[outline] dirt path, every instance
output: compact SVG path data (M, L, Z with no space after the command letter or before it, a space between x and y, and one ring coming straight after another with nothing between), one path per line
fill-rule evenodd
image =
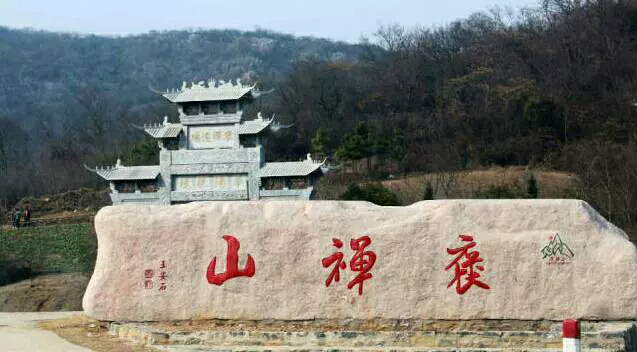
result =
M49 312L27 313L6 313L0 312L0 341L2 341L2 350L8 352L27 352L31 351L62 352L91 352L91 350L72 344L61 338L52 332L38 328L36 322L64 318L83 313L81 312Z

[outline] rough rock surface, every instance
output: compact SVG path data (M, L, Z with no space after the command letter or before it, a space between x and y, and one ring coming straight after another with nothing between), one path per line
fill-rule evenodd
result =
M174 206L122 205L103 208L95 218L98 241L97 264L83 300L84 311L99 320L138 321L207 318L256 320L353 319L539 319L559 320L569 318L610 320L633 319L637 313L637 250L622 231L604 219L585 202L574 200L444 200L420 202L407 207L381 207L364 202L313 201L305 202L203 202ZM324 258L342 252L344 269L340 271L340 282L325 283L337 262L325 267ZM348 290L348 284L364 271L371 260L370 250L376 257L360 296L358 284ZM224 273L249 268L248 254L254 261L254 275L230 278L219 285ZM230 241L228 234L240 243L237 265L227 265ZM353 239L369 236L371 243L359 251L352 249ZM463 294L453 279L460 270L460 284L470 286ZM207 278L207 268L216 257L214 276ZM469 277L472 270L479 275L472 285ZM471 247L465 252L453 250L467 245ZM340 239L343 245L338 249L333 239Z

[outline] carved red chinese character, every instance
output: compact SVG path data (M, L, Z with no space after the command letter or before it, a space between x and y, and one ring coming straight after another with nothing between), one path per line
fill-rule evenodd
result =
M151 269L146 269L144 272L144 277L147 279L153 278L154 274L153 270Z
M224 235L223 238L227 243L228 247L227 256L227 267L225 272L218 274L215 273L216 257L213 258L207 269L207 279L210 284L221 285L226 281L232 278L239 277L252 277L255 273L255 263L252 257L248 253L246 267L241 270L238 267L238 251L240 247L240 243L234 236Z
M376 260L376 254L372 251L365 251L366 247L371 244L371 240L369 236L364 236L350 241L350 247L355 252L350 261L349 265L351 270L358 273L354 279L348 283L347 288L351 289L358 284L358 291L359 295L363 295L363 282L373 277L370 271L374 265ZM339 282L340 278L340 271L347 269L347 265L343 260L345 255L341 252L336 252L331 255L322 259L322 264L325 269L335 264L325 283L326 287L330 286L332 282ZM332 238L333 246L339 249L343 247L343 243L340 239Z
M365 251L365 248L371 244L371 240L369 236L363 236L359 238L351 240L350 245L352 250L356 251L350 262L350 270L359 272L357 276L347 285L347 289L352 289L355 285L359 285L358 290L359 295L363 295L363 283L364 281L372 278L372 274L369 272L375 264L376 258L376 254L372 251Z
M478 280L480 275L474 268L480 271L484 271L484 266L475 264L485 261L480 257L480 253L477 251L469 251L477 245L472 236L463 234L458 237L464 242L470 242L458 248L447 249L448 255L456 255L455 259L444 269L448 271L451 267L455 267L454 279L449 283L447 287L451 287L456 282L456 292L461 295L466 292L474 285L484 289L489 290L490 288L488 285ZM465 276L466 283L461 284L461 277ZM464 257L465 261L461 263L460 262Z
M335 252L330 256L322 259L322 264L324 268L328 268L330 266L334 263L336 263L329 276L325 283L326 287L329 287L332 281L339 282L340 278L340 270L346 269L347 265L343 261L344 256L342 252ZM343 247L343 242L337 238L333 238L333 246L339 249Z
M149 280L145 280L144 285L145 289L152 289L153 287L153 281Z

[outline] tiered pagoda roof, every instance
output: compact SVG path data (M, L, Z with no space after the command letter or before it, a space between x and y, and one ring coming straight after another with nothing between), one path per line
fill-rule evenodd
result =
M162 124L146 124L142 127L133 124L133 127L143 130L152 137L157 139L170 138L177 138L184 128L183 124L175 123L171 123L167 122L167 116ZM248 135L261 133L267 128L273 126L274 117L268 120L265 120L259 111L257 119L240 122L242 123L238 125L238 134L243 135ZM276 125L276 128L286 128L287 126Z
M175 138L179 136L183 129L183 125L170 123L168 124L158 125L144 125L143 129L148 133L151 137L160 139L161 138Z
M232 81L221 81L209 80L206 84L203 80L197 83L193 82L189 86L184 81L180 90L172 90L162 93L165 98L174 103L196 102L209 101L219 101L238 100L255 89L255 85L243 85L238 78L234 84Z
M257 134L261 132L270 125L274 121L274 117L268 120L266 120L262 117L261 112L259 112L256 119L252 120L244 121L238 126L238 133L244 135Z
M258 177L274 177L297 176L306 176L319 169L324 165L325 161L326 160L320 161L312 159L309 153L306 160L295 162L266 162L258 172Z
M94 172L103 178L108 181L146 180L155 180L160 173L160 167L156 165L152 166L123 166L118 158L117 163L114 167L98 167L94 169L91 169L85 166L89 170Z

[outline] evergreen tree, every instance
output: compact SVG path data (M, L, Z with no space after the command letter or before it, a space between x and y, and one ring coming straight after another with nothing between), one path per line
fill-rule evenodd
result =
M405 143L404 136L401 130L397 128L394 128L392 138L391 137L390 154L391 158L397 162L401 172L403 168L402 166L404 161L407 154L407 148Z
M317 131L314 138L311 140L312 146L312 152L315 157L319 159L325 157L327 154L327 146L329 143L329 136L326 129L321 127Z
M531 174L531 176L528 181L527 186L527 198L538 198L539 192L537 182L533 174Z
M375 143L371 140L369 127L363 122L359 122L353 132L344 135L341 145L336 152L336 158L342 161L356 160L360 160L364 158L368 158L368 172L371 167L369 157L372 155L375 148Z
M138 143L134 144L132 148L130 149L122 160L125 165L150 165L157 164L159 159L159 148L156 141L150 138L145 138L144 140Z
M432 200L434 199L433 188L430 181L426 181L425 186L423 200Z
M371 146L368 139L369 128L365 123L359 122L353 131L345 135L344 136L341 145L336 152L337 158L344 160L359 160L365 157L370 153Z

